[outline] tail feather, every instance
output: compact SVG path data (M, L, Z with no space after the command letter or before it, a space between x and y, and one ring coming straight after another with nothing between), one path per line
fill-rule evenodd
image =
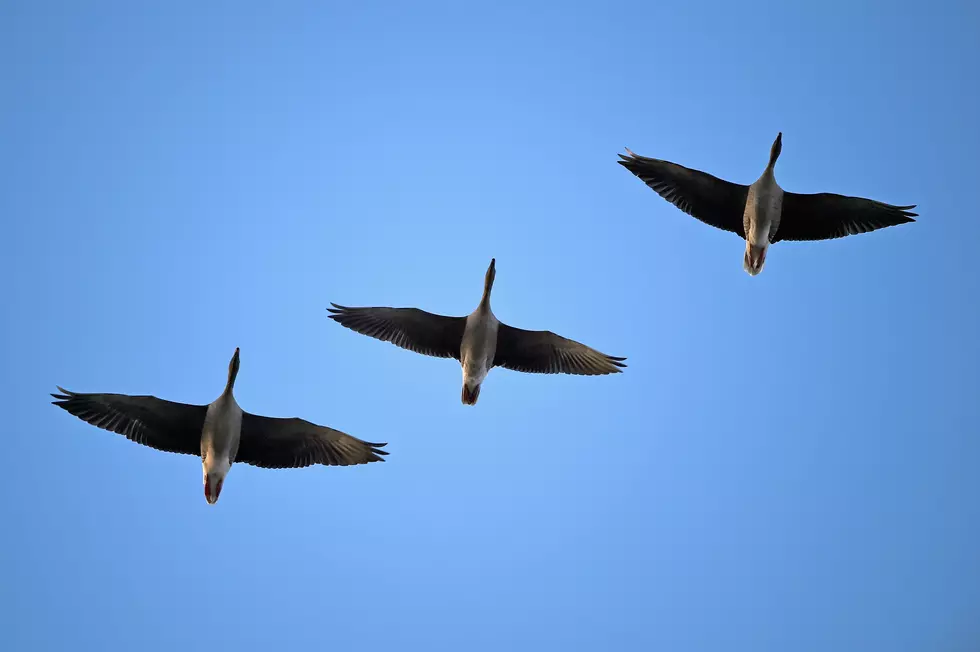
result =
M465 405L475 405L477 402L481 386L477 384L471 391L464 382L462 389L462 403Z
M743 257L743 268L750 276L755 276L761 273L765 263L767 247L765 246L759 247L747 242L745 253Z

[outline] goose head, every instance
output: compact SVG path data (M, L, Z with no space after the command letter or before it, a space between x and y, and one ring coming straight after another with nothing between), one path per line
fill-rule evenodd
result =
M781 152L781 139L782 135L780 131L776 138L771 147L770 157L767 168L771 170L774 166Z
M495 277L495 258L492 258L486 273L484 290L481 302L481 306L489 306L490 295Z
M237 346L229 365L228 374L228 378L226 386L226 392L230 392L233 390L235 382L240 366L240 350Z

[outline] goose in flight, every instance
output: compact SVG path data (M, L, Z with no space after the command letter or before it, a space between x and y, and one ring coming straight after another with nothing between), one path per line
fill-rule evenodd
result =
M330 318L354 331L424 355L456 359L461 364L463 376L462 404L476 405L483 381L491 368L498 366L517 371L550 374L602 375L620 372L626 358L606 355L580 343L546 331L529 331L507 325L499 321L490 309L490 295L495 276L495 259L492 259L486 273L483 295L477 308L467 317L454 317L437 315L414 308L369 307L347 307L332 303Z
M627 155L620 154L620 163L665 199L683 211L709 225L732 232L745 239L746 245L743 261L744 270L754 277L762 271L768 246L781 240L799 241L832 239L911 222L917 214L909 211L916 205L896 206L868 199L828 193L800 194L783 191L775 181L774 166L781 151L781 131L773 143L768 164L760 177L749 186L732 183L698 170L692 169L667 161L640 156L627 149Z
M56 400L51 402L90 424L125 436L132 441L166 452L201 455L205 498L209 504L216 504L227 474L234 462L242 462L263 468L299 468L316 464L346 466L382 461L384 443L369 443L328 427L320 426L298 418L275 418L249 414L240 408L232 394L241 361L237 347L229 365L227 384L219 397L208 405L192 405L168 401L154 397L104 393L77 393L58 388L61 394L51 394Z

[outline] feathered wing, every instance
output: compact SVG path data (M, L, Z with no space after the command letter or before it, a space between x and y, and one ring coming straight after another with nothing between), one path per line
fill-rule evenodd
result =
M100 428L123 435L132 441L158 450L175 453L200 455L200 441L207 409L207 405L192 405L168 401L152 396L136 396L107 393L74 393L59 387L60 394L51 394L56 400L51 402L84 421Z
M896 206L869 199L828 193L804 194L784 192L779 228L770 240L774 243L783 240L808 241L830 239L868 232L892 226L913 222L917 214L909 211L916 205Z
M347 466L382 461L387 452L380 449L388 444L366 442L335 429L315 424L299 418L278 418L261 416L243 412L241 437L236 461L266 468L298 468L318 464L333 466Z
M748 186L732 183L701 171L689 168L667 161L640 156L628 151L628 155L619 155L621 160L617 161L639 178L662 197L686 213L711 226L734 233L744 238L743 214L748 192Z
M416 308L368 307L346 307L331 303L330 318L354 331L421 354L437 357L459 359L461 343L466 322L466 317L451 317L433 314Z
M532 331L520 329L500 323L498 328L496 349L493 365L517 371L533 373L560 373L580 375L601 375L620 372L626 366L623 362L626 358L607 355L578 342L560 336L548 331Z

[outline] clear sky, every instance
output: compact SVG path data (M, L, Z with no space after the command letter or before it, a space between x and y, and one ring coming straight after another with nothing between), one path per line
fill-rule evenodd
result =
M980 18L976 3L667 3L85 2L0 2L0 183L4 472L0 477L0 649L309 649L364 650L974 651L980 648L980 287L977 210ZM273 472L236 464L215 507L204 501L199 459L156 452L82 422L48 403L56 383L74 391L146 394L203 405L218 396L235 346L243 351L236 393L243 409L272 416L300 416L390 446L386 464ZM679 212L615 162L625 147L746 183L758 178L778 130L785 135L776 178L790 191L855 194L918 207L918 223L831 242L776 244L756 279L742 271L743 242ZM629 360L625 374L594 378L491 372L475 409L460 404L461 371L454 361L427 358L348 331L327 318L327 305L392 305L465 316L477 305L489 258L497 257L494 312L510 325L556 332Z

